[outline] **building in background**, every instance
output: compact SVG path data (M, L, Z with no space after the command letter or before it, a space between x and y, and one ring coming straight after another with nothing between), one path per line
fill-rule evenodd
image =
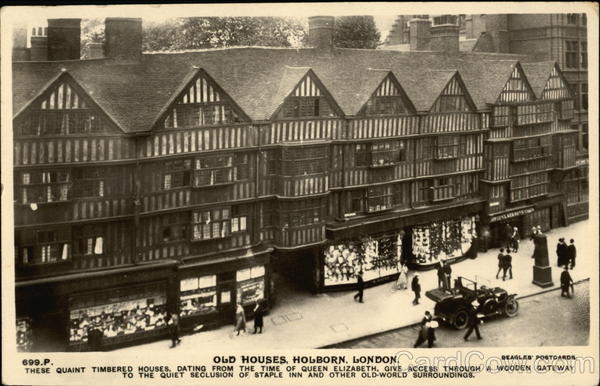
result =
M410 40L410 18L405 15L399 16L386 41L385 48L403 50L425 50L432 49L428 44L429 34L421 32L428 27L424 20L429 19L432 25L448 22L459 26L460 34L459 45L462 52L483 52L510 53L524 55L523 62L555 61L559 66L572 91L574 100L574 115L571 125L578 132L576 143L578 168L570 171L565 178L572 189L568 196L572 220L587 218L588 194L588 147L589 137L588 114L588 91L587 20L585 14L566 14L492 14L458 15L421 15L414 22L413 32L420 28L422 38Z
M528 63L523 55L460 51L458 18L450 15L438 18L432 27L427 19L417 19L410 43L431 50L419 52L339 49L333 46L333 17L310 17L309 49L234 48L173 53L141 53L141 19L106 18L104 57L88 60L73 59L77 21L49 21L45 49L13 64L13 99L16 298L19 340L22 348L68 350L108 349L166 336L165 314L179 311L183 328L232 323L236 301L248 307L258 300L270 304L278 289L271 284L274 271L317 291L351 288L358 270L369 285L395 279L401 260L416 269L430 269L442 259L455 261L477 253L479 232L488 227L498 244L508 222L519 225L524 237L533 224L547 229L568 224L573 217L565 196L573 194L566 176L576 168L573 99L560 66L551 61Z

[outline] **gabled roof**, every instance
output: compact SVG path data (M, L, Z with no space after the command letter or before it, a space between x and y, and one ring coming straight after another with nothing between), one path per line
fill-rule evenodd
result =
M76 79L64 68L59 68L54 76L36 92L35 93L33 88L22 94L23 95L31 95L30 99L19 99L20 103L18 109L16 103L13 103L13 109L15 118L25 111L31 104L43 95L47 90L51 89L64 80L68 80L78 88L82 88L79 92L91 101L93 105L103 113L118 127L123 131L123 126L110 112L106 110L98 103L96 98L92 94L81 82ZM40 78L33 76L35 83L43 81Z
M514 68L519 61L510 59L508 60L484 60L464 63L460 69L460 74L474 102L478 109L485 109L487 105L495 103L497 99L511 75Z
M542 93L551 74L552 69L557 63L553 61L543 61L545 62L526 63L522 63L521 65L524 71L528 81L537 98L541 98Z
M470 94L478 108L483 107L495 82L485 78L496 76L492 69L498 66L504 68L506 59L513 62L522 56L503 54L477 53L459 53L454 55L438 52L400 52L387 50L335 49L328 55L321 55L313 49L295 49L244 47L173 53L144 54L139 64L113 64L107 59L55 62L25 62L13 63L13 113L18 112L59 74L63 67L87 92L127 133L148 132L155 121L196 69L203 69L252 120L268 120L281 103L286 91L310 69L346 115L356 115L389 70L393 73L417 110L428 110L454 72L459 71ZM502 74L503 81L509 77Z

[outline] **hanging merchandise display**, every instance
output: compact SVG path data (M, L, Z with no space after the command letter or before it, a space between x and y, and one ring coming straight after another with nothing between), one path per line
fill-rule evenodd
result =
M441 259L455 259L463 256L470 248L473 238L476 237L475 228L476 224L474 215L460 219L456 219L434 222L417 226L413 228L412 234L414 262L420 265L429 265L436 264Z
M17 347L18 351L25 352L30 351L32 344L32 340L31 319L27 318L19 318L16 322Z
M383 236L376 239L369 237L359 241L352 241L331 245L325 248L324 253L323 271L324 275L324 286L330 286L356 284L356 273L362 272L363 280L366 282L384 277L393 275L398 273L398 268L400 256L399 252L402 248L398 246L398 240L401 240L401 236L395 234L391 236Z

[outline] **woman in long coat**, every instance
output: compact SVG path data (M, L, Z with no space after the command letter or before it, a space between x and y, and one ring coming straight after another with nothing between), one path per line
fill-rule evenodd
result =
M399 289L407 289L408 279L408 269L406 265L402 263L399 268L399 272L400 271L396 285L398 290Z
M239 335L240 331L242 331L246 332L246 319L244 310L241 304L237 302L236 313L236 320L235 331L238 333L235 335Z

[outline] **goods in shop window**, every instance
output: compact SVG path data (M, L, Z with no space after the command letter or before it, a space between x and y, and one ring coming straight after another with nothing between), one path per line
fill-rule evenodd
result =
M73 310L71 313L70 342L74 343L87 342L89 331L96 330L102 332L105 338L111 338L134 333L153 330L165 325L164 319L166 314L164 297L143 299L136 301L121 302L116 304L109 304L81 310Z
M16 324L16 331L17 349L20 351L29 351L32 346L32 341L31 320L27 318L23 318L21 319L17 319Z

